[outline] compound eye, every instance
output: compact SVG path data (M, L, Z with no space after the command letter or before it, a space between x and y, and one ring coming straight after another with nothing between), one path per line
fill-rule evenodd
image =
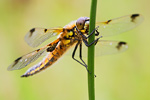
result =
M85 18L83 17L81 17L77 20L76 25L79 30L85 29L84 28L85 22Z

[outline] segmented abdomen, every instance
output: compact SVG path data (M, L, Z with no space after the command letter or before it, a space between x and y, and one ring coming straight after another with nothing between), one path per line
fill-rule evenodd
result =
M27 72L23 75L20 77L27 77L39 72L43 70L44 69L45 69L50 66L61 57L62 54L64 54L64 52L69 48L66 46L61 42L59 42L55 49L52 51L48 51L47 49L48 54L44 59L43 61L36 65L27 70Z

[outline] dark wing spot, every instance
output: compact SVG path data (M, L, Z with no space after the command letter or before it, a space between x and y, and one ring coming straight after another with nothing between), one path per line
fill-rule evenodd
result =
M53 47L48 47L47 50L47 52L52 52L54 50Z
M17 62L23 57L20 57L16 59L15 62Z
M107 23L108 24L113 20L108 20Z
M30 30L30 36L29 36L30 38L35 30L35 28L34 28Z
M120 50L122 46L122 45L126 45L128 43L124 42L119 42L117 46L115 47L119 50Z
M29 31L32 33L35 31L35 28L34 28Z
M133 23L136 18L137 16L138 18L139 14L132 14L131 16L131 20Z
M109 24L112 20L109 20L105 22L105 24Z
M38 52L40 49L35 50Z
M47 31L47 29L44 29L45 34Z
M20 57L16 59L13 66L17 64L18 63L21 58L22 60L22 57Z

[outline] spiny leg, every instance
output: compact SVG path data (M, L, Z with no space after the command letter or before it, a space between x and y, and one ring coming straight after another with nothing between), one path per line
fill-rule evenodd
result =
M84 64L78 60L74 58L77 48L80 43L79 41L76 45L72 54L72 58L79 63L85 67L86 67L87 70L87 66L84 62Z
M79 55L80 59L84 64L87 71L89 72L88 67L87 69L88 66L87 65L82 58L82 43L80 43L80 47L79 51L80 49Z
M86 66L86 68L87 72L91 74L92 73L88 70L88 66L87 65L82 58L82 42L80 45L80 52L79 56L81 60ZM95 75L94 75L95 77L97 76Z
M83 62L81 62L74 58L75 53L79 44L79 43L77 43L73 52L72 57L73 59L82 65L86 68L87 72L91 74L88 69L88 66L87 65L82 58L82 43L80 43L80 49L79 48L80 52L79 54L80 60ZM95 75L94 75L95 77L97 76ZM83 63L84 63L84 64L83 65Z
M98 30L96 30L95 36L98 36L99 34Z
M83 40L84 44L88 47L95 43L96 46L96 44L101 37L102 39L102 36L100 36L100 37L93 41L89 44L88 45L88 41L84 39Z
M83 62L82 55L82 43L78 42L76 45L72 55L72 58L79 63L85 67L88 73L90 73L87 67L88 67L84 61ZM74 58L75 54L76 51L79 44L80 44L80 51L79 56L82 62L81 62L78 60ZM96 75L95 76L96 78Z
M88 70L88 66L87 65L82 58L82 42L80 45L80 58L83 63L87 66L86 68L87 72L91 74L92 73ZM95 77L97 76L95 75L94 75Z
M80 43L79 41L76 45L72 55L72 58L79 63L85 67L88 73L90 73L87 67L89 67L87 65L82 58L82 42ZM83 35L81 31L78 30L78 28L76 28L77 30L80 34L81 36L82 34L83 39L83 41L87 47L88 47L95 43L95 46L98 41L102 36L93 41L92 43L88 44L87 40L86 39L90 37L94 32L97 37L99 34L98 30L97 30L99 26L95 28L90 34L90 36L89 34L87 38L85 35ZM74 58L75 53L79 44L80 44L80 55L79 53L80 60L83 62L81 62L78 60ZM95 77L97 76L95 75L94 75ZM96 30L96 34L95 32Z

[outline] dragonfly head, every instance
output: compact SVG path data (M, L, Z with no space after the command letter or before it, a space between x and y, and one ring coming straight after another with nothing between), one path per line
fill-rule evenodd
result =
M81 17L76 21L76 25L79 30L83 30L86 23L89 23L89 18L87 17Z

